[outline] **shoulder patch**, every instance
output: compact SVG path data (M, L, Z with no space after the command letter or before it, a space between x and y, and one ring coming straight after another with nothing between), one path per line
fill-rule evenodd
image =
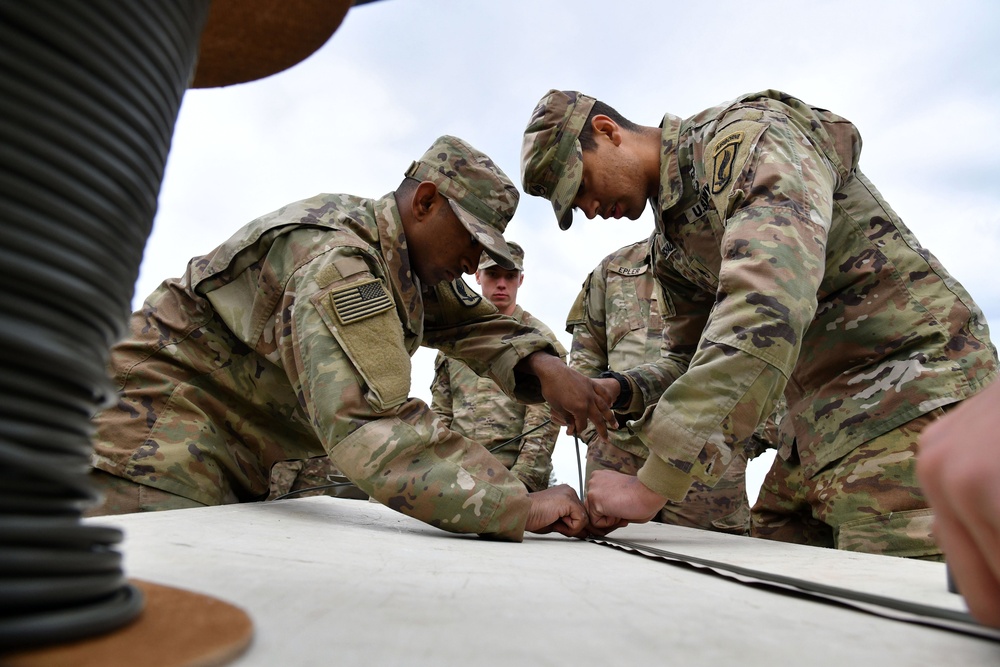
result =
M345 325L360 321L393 308L393 303L380 280L372 279L349 284L330 292L330 302L333 310L341 324Z
M368 264L362 257L354 255L336 256L331 261L343 278L347 278L358 273L367 272L371 271Z
M327 327L362 380L365 399L379 413L402 404L407 398L410 387L411 368L409 353L405 344L402 326L390 297L379 280L373 278L336 287L331 292L314 294L311 300Z
M704 165L712 205L722 220L727 219L735 202L734 198L742 184L740 180L746 175L749 165L756 162L755 152L759 142L768 127L766 123L740 119L727 125L705 146Z
M453 281L449 284L452 291L460 303L467 308L472 308L478 305L482 300L482 296L477 293L470 290L464 281L459 279Z
M741 131L736 131L722 138L715 146L713 151L712 194L720 194L731 180L733 175L734 164L736 160L737 149L743 140L745 134Z

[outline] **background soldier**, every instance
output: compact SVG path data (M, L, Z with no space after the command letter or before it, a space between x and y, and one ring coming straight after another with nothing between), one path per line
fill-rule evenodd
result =
M481 377L460 360L451 358L439 352L435 361L435 376L431 386L432 396L431 406L449 428L487 447L531 492L547 488L552 470L552 454L559 432L559 426L551 422L541 427L550 417L549 406L544 403L529 405L510 400L490 377ZM501 313L543 333L562 357L566 357L566 351L549 328L517 304L517 296L524 279L523 267L524 251L518 244L508 241L508 249L514 264L514 269L505 269L486 253L482 257L475 276L482 293ZM494 451L503 443L525 433L529 434Z
M566 329L573 337L569 365L589 377L598 377L609 371L622 372L647 362L656 362L663 354L663 339L657 286L650 266L650 239L622 247L607 256L588 276L567 320ZM682 502L668 501L654 519L661 522L738 534L750 534L750 511L746 493L746 467L748 455L756 455L773 446L756 432L747 444L736 451L734 460L714 489L697 481ZM587 479L596 470L609 469L634 476L649 456L648 448L624 427L625 421L641 415L619 415L622 428L609 432L609 443L604 443L588 432L584 440L588 442ZM769 419L766 423L771 438L776 438L775 420Z
M592 381L567 368L545 336L502 315L467 287L459 277L474 270L484 250L503 266L513 266L502 233L517 207L517 188L489 158L457 138L440 137L409 169L397 190L377 199L325 194L290 204L249 224L208 255L191 260L184 278L165 281L132 317L129 336L112 350L111 369L121 394L120 403L96 415L94 478L106 501L92 515L261 500L267 495L269 470L276 461L326 455L363 491L389 507L446 530L520 540L524 530L580 534L586 527L586 512L568 485L531 494L482 447L445 428L424 402L409 398L410 356L421 343L442 349L495 378L507 393L529 401L548 399L555 416L581 431L589 418L601 429L614 418Z
M749 94L684 120L667 113L658 127L636 125L607 105L578 92L549 91L536 106L524 135L522 169L524 191L550 199L561 228L570 227L574 207L591 217L637 219L650 201L656 224L652 264L665 299L660 308L671 350L661 361L603 380L621 412L633 413L655 403L632 428L652 453L635 477L599 470L591 478L586 501L592 524L604 529L653 517L668 500L682 500L696 481L714 487L735 457L734 449L753 433L785 393L791 441L783 442L753 510L754 534L767 538L909 557L941 557L931 534L932 511L914 473L918 435L950 405L975 394L996 376L997 359L983 315L968 293L916 239L858 168L862 139L851 122L778 91Z

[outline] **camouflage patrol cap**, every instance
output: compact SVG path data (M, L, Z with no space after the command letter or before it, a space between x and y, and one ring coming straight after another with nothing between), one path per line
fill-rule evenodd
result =
M523 271L524 250L519 244L509 241L507 243L508 251L513 261L514 265L513 269L507 269L512 270ZM491 256L484 252L481 257L477 270L483 270L497 265L497 263Z
M573 201L581 185L583 164L579 135L596 101L591 97L575 91L550 90L536 105L523 136L521 163L523 189L529 194L550 199L561 230L567 230L572 222Z
M515 267L502 234L514 213L519 199L519 193L515 185L490 158L456 137L446 135L438 138L419 160L412 163L404 176L422 181L431 181L437 185L439 193L444 196L460 221L484 247L486 253L493 257L498 265L509 269Z

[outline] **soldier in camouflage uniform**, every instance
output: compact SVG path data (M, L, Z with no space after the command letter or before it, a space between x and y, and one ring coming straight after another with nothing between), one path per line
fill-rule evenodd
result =
M431 408L440 416L447 427L487 448L532 492L547 488L552 470L552 456L560 426L550 422L550 411L546 403L527 405L510 399L489 377L481 377L461 361L439 352L435 361L435 376L431 385L432 397ZM514 269L501 268L487 253L482 256L476 274L477 283L481 285L483 296L497 307L499 312L543 333L562 357L566 357L565 349L548 327L516 304L517 294L523 280L523 249L516 243L508 242L508 249L515 265ZM499 446L525 433L524 438Z
M567 368L545 335L500 315L459 278L474 270L484 249L503 266L513 266L502 233L517 207L517 189L488 157L456 138L444 136L410 167L398 189L378 199L324 194L288 205L254 221L207 255L192 259L183 278L165 281L132 317L129 336L111 351L111 371L121 393L119 404L95 415L94 480L107 499L93 514L256 501L268 495L268 472L277 461L326 455L363 491L389 507L443 529L520 541L525 530L577 534L586 529L586 513L572 489L566 485L531 494L484 448L447 429L423 401L409 398L410 355L421 343L443 350L496 381L507 393L532 403L547 399L560 420L582 430L589 419L602 425L615 419L593 381Z
M622 247L607 256L588 276L567 318L566 329L573 337L569 365L589 377L598 377L609 371L622 372L661 357L662 325L659 309L658 289L650 267L650 239ZM653 519L665 523L739 534L750 534L750 510L747 498L745 474L748 452L739 448L732 463L714 488L696 481L682 502L668 501ZM649 451L639 438L624 429L611 431L609 443L593 437L591 432L583 434L588 446L586 478L590 478L593 471L611 469L634 476L649 456ZM748 443L761 452L770 445L755 433Z
M741 446L785 394L789 411L782 428L788 431L753 511L755 536L902 556L937 558L941 553L931 536L932 513L913 473L919 432L949 406L973 395L996 376L997 360L982 313L965 290L915 238L858 168L861 138L851 122L775 90L750 94L684 119L666 113L659 128L633 124L607 105L577 92L549 91L536 107L524 135L522 175L525 192L550 199L561 228L569 228L574 207L593 217L636 219L650 201L656 225L652 262L664 299L660 307L670 351L664 358L603 381L616 397L614 408L627 414L648 408L630 427L652 453L635 478L600 470L592 477L586 498L592 524L605 530L622 522L650 519L668 500L681 500L696 482L715 486Z

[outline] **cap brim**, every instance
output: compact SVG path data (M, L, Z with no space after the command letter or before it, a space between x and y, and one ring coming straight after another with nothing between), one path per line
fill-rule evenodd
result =
M481 257L477 270L484 270L498 265L495 259L487 253L484 252ZM511 269L505 269L508 270L523 271L523 267L518 264L515 256L511 254L511 256L515 263Z
M482 222L450 198L446 198L454 213L466 228L483 246L486 253L500 266L505 269L512 270L516 268L515 263L508 251L506 242L501 233L492 227Z
M562 176L553 190L550 200L559 225L561 230L566 230L571 226L573 218L573 204L582 182L582 153L578 141L574 153L570 154L567 159Z
M556 215L559 228L564 231L570 228L573 218L573 213L572 208L567 209L559 205L554 198L551 203L552 203L555 215Z

